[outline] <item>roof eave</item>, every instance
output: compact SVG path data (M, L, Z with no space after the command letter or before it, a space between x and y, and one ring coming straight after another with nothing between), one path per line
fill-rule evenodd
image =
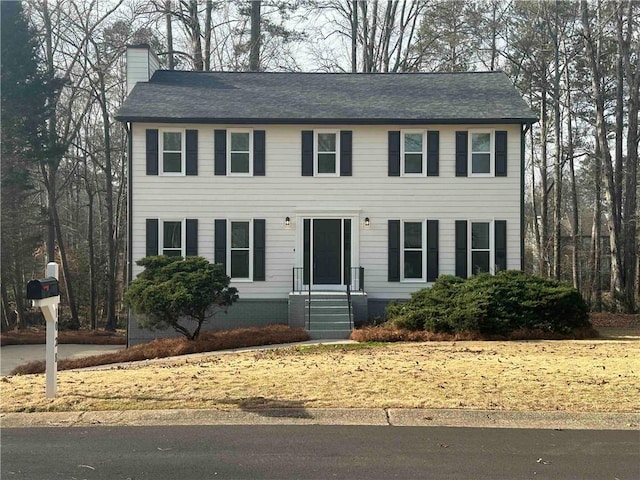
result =
M492 124L532 124L537 122L539 118L533 117L503 118L446 118L442 119L434 118L419 118L415 119L399 118L230 118L181 117L176 118L145 116L123 115L116 115L116 119L121 122L151 123L190 124L268 124L291 125L310 125L314 124L327 125L397 125L462 124L477 124L481 125Z

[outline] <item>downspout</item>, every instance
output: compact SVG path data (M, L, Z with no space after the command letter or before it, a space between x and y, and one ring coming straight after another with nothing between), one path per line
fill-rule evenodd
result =
M531 124L524 124L524 129L521 123L521 136L520 155L521 159L520 182L520 248L520 268L523 272L525 269L525 233L526 229L525 220L525 142L526 134L531 128Z
M127 152L127 235L127 252L126 256L127 260L127 270L125 290L129 288L132 278L132 201L132 125L129 121L125 126L128 141ZM127 336L126 347L130 348L129 337L130 326L132 321L131 309L128 309L127 316Z

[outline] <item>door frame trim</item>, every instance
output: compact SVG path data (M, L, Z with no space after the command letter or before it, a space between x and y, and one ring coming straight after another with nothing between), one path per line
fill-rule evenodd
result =
M351 220L351 266L359 266L360 222L360 209L325 208L327 209L305 209L296 210L296 235L295 266L302 266L304 262L304 219L310 219L313 225L313 220L318 219L337 219L342 220L346 219ZM343 283L335 285L316 285L324 290L342 290L347 287ZM311 265L310 278L311 286L314 287L313 280L313 265ZM342 243L344 245L344 228L342 228ZM344 252L341 248L341 254L344 258ZM344 260L340 261L343 265Z

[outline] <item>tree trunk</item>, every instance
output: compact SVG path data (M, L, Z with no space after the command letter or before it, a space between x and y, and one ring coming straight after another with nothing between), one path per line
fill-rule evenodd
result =
M533 126L530 130L531 161L532 162L531 169L531 191L533 211L533 224L536 246L536 250L538 254L538 261L535 268L538 275L542 275L542 249L540 227L540 218L538 214L536 186L535 163L534 164L535 152L535 143L534 141Z
M167 37L167 42L168 64L168 70L174 70L175 66L174 59L173 38L172 29L172 0L166 0L165 7L165 14Z
M255 72L260 71L260 60L261 38L261 0L253 0L251 3L251 25L250 48L250 61L249 70Z
M580 260L581 240L581 235L579 218L578 201L575 172L573 137L572 112L571 109L571 94L569 74L569 68L566 69L567 89L567 107L568 111L567 118L567 155L569 162L572 210L571 221L571 231L573 248L572 251L572 274L573 286L580 292L581 286Z
M110 331L115 331L117 327L116 306L116 260L117 256L114 220L112 154L110 127L110 118L108 108L104 72L98 72L98 90L100 101L99 100L102 115L104 139L104 153L105 163L104 167L105 177L105 201L107 213L107 286L106 311L106 321L105 330Z
M607 140L607 130L605 116L604 94L601 87L600 58L596 53L596 48L594 48L588 14L588 8L586 0L581 0L582 20L584 34L583 37L591 71L591 81L594 101L596 109L596 132L598 144L602 157L606 180L605 197L610 210L609 226L611 254L611 292L613 307L617 309L623 288L620 253L620 220L617 213L619 210L618 205L620 200L616 196L616 192L612 160Z
M540 199L541 207L540 214L541 218L540 233L542 250L540 251L539 270L542 275L550 276L550 265L548 251L549 247L548 212L548 194L549 190L548 185L547 154L547 108L546 101L547 93L543 90L541 102L541 157L540 162L541 184L541 194Z
M593 301L592 308L597 311L602 311L602 261L601 240L602 236L601 227L601 204L602 200L601 195L601 184L599 180L601 175L601 162L602 164L600 149L596 140L596 145L594 163L594 173L595 201L593 221L591 244L592 278L591 289L593 293Z
M351 24L351 72L356 74L357 70L357 46L358 38L357 40L358 28L358 0L352 0L352 16L350 20Z
M198 13L198 0L189 0L189 29L191 37L191 52L194 70L199 71L204 71L204 66L202 52L201 34Z
M69 328L75 330L80 328L77 305L73 287L71 271L70 271L67 259L65 243L63 237L56 203L54 202L52 211L54 218L54 222L58 246L60 261L60 265L62 269L63 279L65 285L66 295L70 316L70 321Z
M97 327L97 323L96 314L97 310L96 301L96 286L95 277L96 273L95 262L95 253L93 233L94 223L94 213L93 209L94 199L94 192L87 185L88 205L88 231L89 267L89 316L90 328L94 331ZM88 177L85 181L89 182Z
M630 314L636 311L636 292L635 285L639 253L637 246L637 220L638 216L637 195L638 165L638 122L640 106L640 67L631 63L632 51L631 45L634 40L632 32L638 32L638 26L634 20L634 10L637 6L637 2L626 2L627 33L623 37L623 3L618 3L617 27L618 47L621 59L621 71L618 76L627 78L629 96L627 103L628 121L626 146L627 150L626 166L623 170L625 175L624 196L624 202L622 212L623 261L624 295L625 310ZM635 55L640 48L635 37Z
M554 159L554 223L553 246L553 272L554 276L557 280L561 280L562 268L562 135L561 128L560 93L560 81L561 77L559 57L559 51L557 27L557 5L556 8L556 19L554 45L554 83L553 87L554 91L553 105L554 115L554 136L555 140Z
M3 281L0 285L1 298L2 302L1 304L2 316L2 326L0 330L3 332L14 328L13 322L11 319L12 315L11 314L10 304L8 294L5 283Z
M204 32L205 40L204 63L204 67L206 71L211 71L211 48L212 26L212 20L213 0L207 0L205 10L205 34Z

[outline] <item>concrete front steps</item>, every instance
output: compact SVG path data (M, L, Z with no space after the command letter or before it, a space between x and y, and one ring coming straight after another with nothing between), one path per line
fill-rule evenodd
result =
M312 294L310 299L305 299L305 316L307 320L307 328L311 339L347 339L350 337L353 321L352 322L353 313L349 316L349 307L347 293L335 292L337 293L322 293Z

